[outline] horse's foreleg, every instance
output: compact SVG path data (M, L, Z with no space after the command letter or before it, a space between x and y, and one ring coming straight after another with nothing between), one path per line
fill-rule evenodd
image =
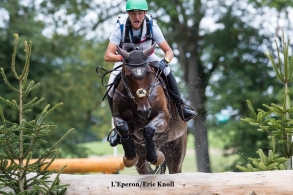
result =
M153 141L153 137L154 137L156 130L157 125L158 127L158 122L157 118L153 120L152 120L144 129L143 135L145 140L146 146L146 150L147 154L146 157L147 161L151 163L152 164L157 165L157 166L163 163L165 159L164 155L161 151L157 150L156 149L155 142ZM161 121L159 121L159 124L162 124L162 120L165 120L161 118Z
M140 144L134 143L135 144L136 152L137 150L138 161L136 165L135 164L137 172L141 175L144 174L152 174L154 173L147 160L146 159L146 151L145 146L144 146Z
M134 166L137 162L138 158L137 159L136 153L134 147L133 140L132 140L130 135L128 135L129 129L129 127L126 121L125 121L120 118L115 117L115 124L116 128L119 133L121 137L121 143L124 150L124 154L123 161L125 167L130 167Z

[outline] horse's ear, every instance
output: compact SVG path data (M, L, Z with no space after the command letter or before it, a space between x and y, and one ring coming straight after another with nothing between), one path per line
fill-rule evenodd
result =
M153 53L156 45L156 41L151 47L143 51L144 55L148 57L149 56Z
M118 46L117 45L117 50L119 54L124 58L122 59L127 59L129 57L129 53L122 49Z

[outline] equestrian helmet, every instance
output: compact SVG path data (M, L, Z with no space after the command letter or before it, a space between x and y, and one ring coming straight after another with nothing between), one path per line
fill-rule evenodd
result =
M148 9L148 5L146 1L147 0L128 0L126 4L126 9L127 13L129 11L140 11L138 10L147 11Z

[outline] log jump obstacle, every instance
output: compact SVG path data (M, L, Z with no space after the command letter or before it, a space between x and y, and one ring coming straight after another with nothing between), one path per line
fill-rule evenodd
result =
M245 172L201 173L187 173L160 175L119 175L115 174L103 175L99 174L95 175L76 175L60 174L60 185L65 184L71 184L67 188L65 195L94 195L98 194L113 195L119 194L120 195L138 194L147 195L161 195L165 194L172 195L252 195L293 195L293 171L285 170L287 171L275 171L253 172ZM55 178L56 174L51 177ZM4 189L8 191L10 189Z
M59 158L54 160L47 170L53 170L60 171L66 164L66 168L63 171L62 173L78 173L82 174L87 173L95 173L99 172L108 174L115 173L119 172L119 171L124 169L122 158L112 157L103 157L99 158ZM38 160L36 159L31 159L29 163L31 164ZM48 159L44 162L48 162L51 160L49 159Z
M100 172L108 174L115 173L119 171L124 169L124 167L123 162L121 158L112 157L109 157L105 158L79 158L65 159L59 158L61 159L55 159L51 165L49 166L49 170L55 170L59 171L64 165L67 165L65 169L64 169L62 173L95 173Z
M66 195L73 195L108 194L145 194L160 195L165 194L172 195L176 195L180 194L185 195L238 195L293 195L293 171L267 171L265 172L247 172L237 173L233 172L217 173L187 173L163 175L98 175L88 175L84 176L76 175L61 175L60 179L63 184L69 183L70 185L67 189ZM140 184L140 188L136 186Z

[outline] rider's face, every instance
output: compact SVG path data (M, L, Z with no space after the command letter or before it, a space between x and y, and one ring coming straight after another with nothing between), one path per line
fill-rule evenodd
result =
M133 29L138 30L140 27L143 21L146 14L146 11L130 11L132 12L128 12L129 18L130 16L131 25Z

